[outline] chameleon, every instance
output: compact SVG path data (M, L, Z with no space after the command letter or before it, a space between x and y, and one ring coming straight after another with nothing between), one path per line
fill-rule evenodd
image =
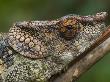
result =
M2 74L1 73L2 82L48 82L52 75L59 73L63 69L73 60L75 59L82 53L89 48L90 48L93 43L97 40L99 36L101 36L106 29L107 29L106 26L105 22L104 22L107 16L107 12L99 12L101 13L97 13L94 15L90 15L84 16L72 14L64 16L55 20L37 21L29 21L17 22L13 24L8 33L4 33L0 35L0 57L4 62L6 64L6 68Z

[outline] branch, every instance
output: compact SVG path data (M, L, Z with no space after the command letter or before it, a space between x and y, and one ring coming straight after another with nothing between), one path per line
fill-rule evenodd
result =
M99 39L90 47L92 48L90 48L82 54L81 53L81 57L78 58L77 62L74 63L74 60L72 66L64 73L59 76L52 81L53 82L75 82L80 76L84 74L84 72L88 71L91 67L106 55L106 53L110 51L110 37L109 39L110 33L110 25L107 30L103 33L103 35L99 37Z

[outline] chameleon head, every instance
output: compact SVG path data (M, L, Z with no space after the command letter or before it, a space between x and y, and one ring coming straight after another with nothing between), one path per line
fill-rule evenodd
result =
M61 37L66 38L64 39L69 40L73 39L80 30L80 25L77 19L72 17L68 18L66 18L60 21L59 26L60 27L59 30Z

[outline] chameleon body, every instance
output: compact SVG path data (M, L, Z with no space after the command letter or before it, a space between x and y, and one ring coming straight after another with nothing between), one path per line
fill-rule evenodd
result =
M91 46L97 39L100 35L101 36L105 29L105 25L104 21L107 14L106 12L100 12L102 13L98 13L95 15L82 16L78 15L68 15L63 17L56 20L48 21L30 21L18 22L14 24L12 28L10 28L9 32L6 36L6 42L3 38L0 40L0 49L3 50L0 53L2 59L4 59L3 56L8 54L5 54L3 52L4 49L6 52L10 52L9 51L10 49L12 53L10 54L12 57L12 65L8 65L8 62L7 64L7 68L3 74L1 74L2 78L3 78L3 82L47 82L48 79L53 75L61 71L65 66ZM2 42L8 43L4 45L1 45L1 41ZM7 50L3 46L8 45L8 47L5 47L9 49L9 50ZM4 48L2 49L1 49L2 47ZM5 60L6 61L7 57Z

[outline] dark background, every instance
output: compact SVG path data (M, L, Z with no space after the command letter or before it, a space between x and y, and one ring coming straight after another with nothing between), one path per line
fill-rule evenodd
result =
M78 14L83 15L94 14L98 12L106 11L106 12L110 13L110 0L0 0L0 32L8 32L9 28L11 27L14 22L20 21L37 20L46 20L55 19L63 16L69 14ZM80 78L78 82L110 82L110 54L107 54L104 58L95 65L87 72ZM109 25L110 16L108 18L108 22L107 22Z

